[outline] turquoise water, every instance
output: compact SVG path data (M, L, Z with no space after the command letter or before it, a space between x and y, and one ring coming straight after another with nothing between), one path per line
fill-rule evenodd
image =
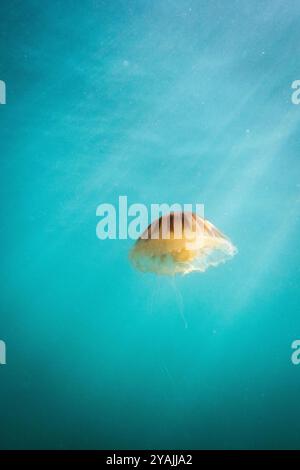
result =
M300 448L300 367L291 363L291 342L300 338L299 295L300 166L299 143L300 107L291 103L291 83L300 77L300 5L298 1L280 0L223 1L169 0L12 1L1 3L0 79L7 83L7 104L0 107L1 177L0 337L7 343L7 364L0 367L0 448L216 449ZM117 204L119 195L127 195L129 203L204 203L206 217L229 236L240 252L233 260L217 268L173 279L134 272L127 259L132 240L99 240L96 236L96 207L103 202Z

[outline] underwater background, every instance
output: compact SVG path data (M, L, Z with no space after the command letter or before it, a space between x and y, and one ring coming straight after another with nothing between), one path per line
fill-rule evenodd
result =
M300 107L292 103L292 82L300 77L300 2L295 0L107 0L63 1L13 0L1 3L0 79L7 83L7 104L0 107L0 189L1 195L0 336L7 346L7 364L0 367L0 447L10 449L247 449L300 448L300 367L291 363L291 343L300 337L299 284L300 178ZM240 251L230 262L204 272L171 278L139 273L131 267L127 257L133 240L99 240L96 236L96 207L103 202L118 205L118 196L127 194L129 203L204 203L206 217L230 238Z

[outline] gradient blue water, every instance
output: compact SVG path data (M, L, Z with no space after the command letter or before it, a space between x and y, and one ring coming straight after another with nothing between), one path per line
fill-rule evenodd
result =
M7 105L0 107L1 159L1 263L0 268L1 296L0 337L7 343L7 365L0 368L0 448L300 448L300 366L291 365L291 342L300 337L299 300L299 194L300 184L299 137L300 107L291 103L291 83L300 77L300 4L295 0L210 1L182 0L50 1L16 0L1 3L1 34L0 79L7 81ZM172 280L134 272L126 256L133 243L129 240L99 242L95 234L97 205L103 202L117 203L118 195L127 195L130 203L204 203L206 216L230 237L240 250L234 260L216 269ZM189 326L184 329L183 313Z

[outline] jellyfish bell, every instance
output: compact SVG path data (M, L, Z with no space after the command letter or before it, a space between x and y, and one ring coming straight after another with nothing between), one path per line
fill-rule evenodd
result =
M137 240L129 255L131 261L134 267L143 272L151 272L162 275L187 274L194 271L204 272L211 266L216 266L227 261L237 253L237 249L226 236L219 231L213 224L194 213L190 212L172 212L154 221Z

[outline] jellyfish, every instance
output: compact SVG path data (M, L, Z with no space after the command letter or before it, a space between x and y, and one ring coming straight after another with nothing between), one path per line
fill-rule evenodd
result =
M152 223L148 227L138 239L130 252L129 257L134 267L138 270L144 272L151 272L160 275L188 274L194 271L204 272L210 267L214 267L225 262L234 256L237 252L236 248L229 239L215 227L212 223L195 213L189 212L172 212L157 219Z

